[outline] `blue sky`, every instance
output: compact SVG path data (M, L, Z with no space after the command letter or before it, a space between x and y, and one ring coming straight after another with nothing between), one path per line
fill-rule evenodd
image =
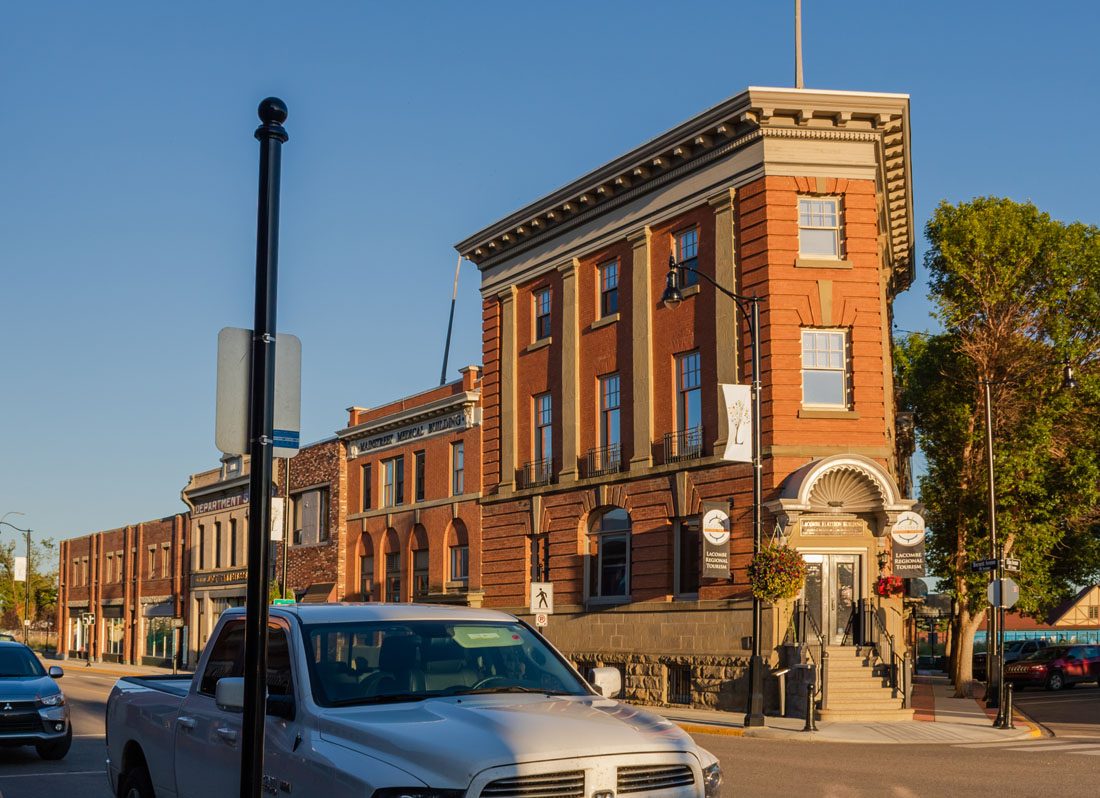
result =
M254 276L258 101L274 93L290 107L284 156L278 325L303 339L302 440L315 441L344 426L349 405L373 406L438 382L457 240L749 85L793 86L793 3L505 2L427 3L183 3L6 2L0 9L0 511L19 510L36 533L61 539L183 511L179 493L191 473L218 465L213 438L216 336L222 326L251 327ZM1060 219L1096 222L1098 177L1095 40L1100 7L1090 3L1032 3L804 1L805 85L814 88L910 93L916 219L921 230L935 204L991 193L1034 202ZM477 269L463 264L451 367L481 362ZM919 331L932 325L922 269L917 284L896 302L897 326Z

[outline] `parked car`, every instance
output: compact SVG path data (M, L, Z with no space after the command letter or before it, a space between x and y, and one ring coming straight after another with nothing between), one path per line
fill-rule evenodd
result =
M1083 681L1100 681L1100 647L1087 645L1055 645L1033 653L1026 658L1006 667L1004 677L1016 687L1041 686L1049 690L1059 690L1065 687L1072 687Z
M510 615L491 610L411 604L338 604L271 607L270 615L263 789L265 793L340 798L577 795L659 795L663 798L717 798L722 776L718 760L667 719L612 699L620 690L620 674L615 668L594 668L590 685L536 630ZM244 693L243 664L245 608L233 608L221 616L192 677L124 677L113 688L106 707L107 773L113 794L134 798L170 795L185 798L236 795L239 791Z
M63 672L59 666L51 666L47 672L30 648L20 643L0 640L0 746L34 746L42 759L55 760L63 758L71 747L72 731L68 706L56 680L62 678Z
M1022 659L1049 646L1047 641L1039 639L1013 641L1005 644L1005 665ZM986 668L987 656L986 652L978 652L973 655L973 678L985 681L987 677Z
M0 641L6 641L15 642L16 638L8 633L4 633L0 632Z

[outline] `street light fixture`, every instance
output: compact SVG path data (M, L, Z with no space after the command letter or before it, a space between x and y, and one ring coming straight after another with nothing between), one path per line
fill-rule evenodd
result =
M1057 365L1063 366L1062 391L1072 391L1078 387L1073 367L1067 360L1042 362L1014 377L998 380L978 379L984 393L987 459L988 493L988 520L990 532L990 558L997 561L995 578L1000 587L998 606L993 607L990 628L990 636L994 644L991 650L988 644L986 662L987 678L992 675L995 657L997 680L993 691L988 691L989 696L995 703L998 713L993 725L998 728L1012 728L1012 719L1005 706L1004 659L1004 624L1005 620L1003 588L1004 572L1004 556L998 556L997 545L994 469L993 428L991 387L1015 383L1041 368Z
M729 291L704 272L676 262L674 255L670 254L668 275L662 301L667 308L674 309L684 300L680 287L681 272L691 272L702 278L723 294L733 299L748 320L751 339L752 361L752 431L753 499L753 556L760 552L762 538L761 385L761 368L759 318L759 299L755 294L749 298ZM748 708L744 722L746 727L764 726L763 701L763 665L760 647L762 601L753 594L752 601L752 649L749 672L750 690Z

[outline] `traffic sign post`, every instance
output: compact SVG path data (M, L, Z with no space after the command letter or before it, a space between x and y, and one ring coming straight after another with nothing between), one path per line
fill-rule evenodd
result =
M1019 598L1020 592L1018 584L1010 578L1006 577L999 580L993 580L987 588L987 597L990 604L996 608L1002 607L1010 608L1016 604Z

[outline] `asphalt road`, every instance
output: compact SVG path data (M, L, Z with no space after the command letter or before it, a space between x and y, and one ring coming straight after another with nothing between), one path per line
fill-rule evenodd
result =
M1058 694L1024 693L1027 711L1042 714L1045 723L1074 736L990 744L856 745L835 743L753 739L700 733L695 738L722 760L725 777L724 796L821 796L825 798L900 798L993 795L1002 798L1087 794L1100 768L1100 690L1091 685ZM42 762L32 749L0 749L0 797L5 798L110 798L104 773L103 707L115 677L71 668L62 681L72 712L75 734L73 748L62 762Z
M1014 705L1030 717L1044 726L1059 738L1074 738L1079 739L1094 738L1100 743L1100 685L1094 682L1055 692L1038 689L1014 690Z

